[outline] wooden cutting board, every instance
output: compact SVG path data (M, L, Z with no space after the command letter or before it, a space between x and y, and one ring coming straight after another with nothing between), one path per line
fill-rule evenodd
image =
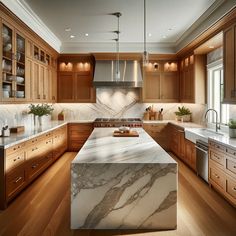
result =
M137 131L133 130L129 132L123 132L123 133L117 130L116 129L113 133L113 137L139 137L139 135Z

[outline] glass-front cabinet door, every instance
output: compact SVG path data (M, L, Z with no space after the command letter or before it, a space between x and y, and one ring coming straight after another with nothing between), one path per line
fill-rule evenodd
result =
M14 44L13 35L13 28L3 23L2 26L2 83L1 87L2 91L2 99L5 100L12 100L14 97L15 84L14 82L15 78L14 73L14 61L13 46L14 48L13 42Z
M16 89L15 87L16 91L15 97L20 100L25 98L25 38L24 38L20 35L17 32L16 34Z
M2 101L10 101L25 100L25 38L16 32L15 29L8 24L4 22L2 24L2 79L1 83L2 97Z

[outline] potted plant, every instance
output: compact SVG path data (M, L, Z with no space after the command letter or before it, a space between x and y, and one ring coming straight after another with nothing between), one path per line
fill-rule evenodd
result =
M35 119L37 115L38 117L39 124L41 127L42 123L42 116L46 116L51 114L54 109L52 106L53 105L45 104L41 104L33 105L35 104L30 104L29 109L30 109L28 113L34 115L34 126L36 122L36 120Z
M232 138L236 138L236 119L230 119L228 124L229 128L229 137Z
M191 119L191 113L189 109L183 106L182 107L178 107L178 111L175 112L176 117L178 121L189 122Z

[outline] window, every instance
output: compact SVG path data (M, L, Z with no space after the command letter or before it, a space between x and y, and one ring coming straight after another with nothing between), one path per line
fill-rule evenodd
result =
M208 108L212 108L215 109L218 113L219 117L218 118L220 123L223 124L227 124L227 123L229 119L229 105L225 104L222 104L223 98L224 89L223 78L223 66L222 61L219 61L208 66ZM213 123L215 123L215 114L211 113L209 113L208 118L208 122Z

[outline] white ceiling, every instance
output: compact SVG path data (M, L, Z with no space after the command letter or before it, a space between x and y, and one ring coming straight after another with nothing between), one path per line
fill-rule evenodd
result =
M143 42L143 0L56 0L19 0L22 2L26 2L33 11L61 41L62 43L74 42L91 43L102 42L110 42L116 35L110 32L117 29L117 18L108 14L118 11L122 13L120 20L120 30L121 28L120 42L134 43ZM192 24L216 1L214 0L147 0L147 33L151 33L152 37L147 37L147 42L157 43L164 42L175 43ZM71 32L64 32L67 27L71 27ZM73 39L69 39L71 34L77 36ZM167 35L165 39L161 36ZM89 36L85 37L86 32Z

